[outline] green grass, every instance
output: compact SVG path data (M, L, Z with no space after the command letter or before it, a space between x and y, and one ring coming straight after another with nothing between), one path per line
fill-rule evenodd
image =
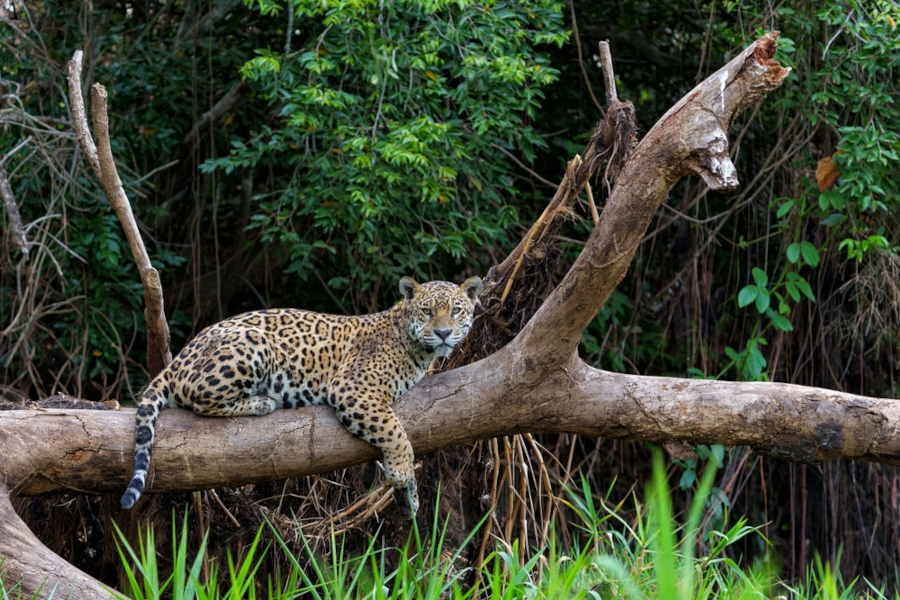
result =
M758 528L749 526L743 517L729 527L727 512L717 528L704 519L716 498L711 492L715 473L712 466L705 471L684 522L680 523L673 511L661 453L655 453L653 476L645 491L644 502L633 496L634 509L624 518L623 503L611 506L608 496L596 496L583 476L580 489L568 491L564 502L575 519L569 532L572 542L562 549L559 535L551 535L547 546L520 557L518 542L508 545L500 542L479 570L467 565L462 555L480 527L475 529L461 547L445 553L447 527L435 519L430 530L421 535L414 529L404 548L379 549L373 536L364 551L348 552L341 537L331 535L326 554L314 552L304 538L302 550L297 556L270 524L263 525L239 562L229 554L224 566L213 561L207 579L201 576L206 538L195 553L188 550L188 518L172 521L172 574L161 580L153 529L139 532L135 549L117 527L117 547L129 581L124 596L110 589L111 597L139 600L238 600L311 598L316 600L473 599L582 599L739 600L761 598L800 598L832 600L900 598L867 582L844 581L834 565L817 560L801 582L789 586L778 580L778 560L759 559L750 567L742 566L729 547L751 535L768 547ZM3 580L3 563L0 559L0 600L22 600L21 586ZM261 566L269 553L278 552L287 572L262 573ZM275 543L264 547L261 542L267 527ZM387 560L391 551L400 560Z

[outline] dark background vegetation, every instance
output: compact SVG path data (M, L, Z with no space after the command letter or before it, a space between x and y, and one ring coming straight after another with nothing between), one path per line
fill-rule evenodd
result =
M600 368L643 374L782 381L877 396L898 397L898 163L900 120L895 79L900 60L896 6L888 1L783 4L673 1L541 2L471 6L388 2L330 9L298 1L292 10L265 0L249 5L232 0L0 2L0 160L25 223L28 253L17 245L7 210L0 219L0 392L17 404L62 393L129 404L146 382L143 292L122 232L75 141L66 94L65 65L76 48L85 50L86 85L98 80L109 89L113 151L155 266L161 271L174 351L206 325L241 311L281 305L348 314L389 308L401 275L460 280L500 262L548 202L568 160L583 147L605 101L596 42L610 40L621 97L635 103L640 136L676 101L765 30L781 30L779 60L795 69L788 82L735 122L730 140L742 187L731 194L710 193L697 178L682 179L655 220L627 276L583 338L582 355ZM740 561L768 553L780 556L784 579L798 578L817 552L849 575L896 583L900 544L899 476L891 466L844 462L807 466L714 447L701 449L701 463L673 461L668 470L682 509L691 498L696 474L706 460L722 460L709 522L745 515L773 544L748 536ZM49 546L82 568L115 586L120 575L109 523L157 522L158 543L165 544L172 508L188 504L212 530L212 554L242 550L264 516L276 522L285 538L298 542L297 527L314 538L328 530L321 520L353 504L381 477L372 466L324 476L204 494L196 502L182 496L152 497L135 516L122 513L114 498L73 496L18 500L18 509ZM441 485L441 511L459 542L484 513L496 468L502 497L492 534L540 545L549 519L546 481L557 496L584 472L597 495L618 503L650 474L644 445L562 435L481 442L425 458L419 475L427 516ZM558 238L561 274L592 228L583 206ZM360 541L387 519L388 542L401 544L406 530L390 509L348 521Z

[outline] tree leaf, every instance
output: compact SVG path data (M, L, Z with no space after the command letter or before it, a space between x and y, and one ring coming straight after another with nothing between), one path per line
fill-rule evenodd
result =
M738 302L740 309L754 302L759 292L759 288L754 285L748 285L741 290L738 297Z
M757 309L759 313L764 314L769 307L770 301L770 296L768 291L764 289L759 289L759 293L757 295L755 300Z
M795 283L791 281L785 282L785 287L788 293L795 302L799 302L800 298L800 293Z
M794 200L789 199L777 209L776 215L779 219L782 218L790 211L794 204Z
M800 251L803 257L805 263L806 263L811 267L816 267L820 261L820 256L818 251L814 245L807 241L805 241L800 243Z
M808 283L804 279L800 279L794 282L796 286L807 298L813 302L816 301L814 296Z
M788 332L793 331L793 327L790 321L782 315L775 312L770 309L765 313L772 321L776 328Z
M831 156L818 160L818 165L816 171L816 180L820 192L824 192L826 190L832 185L839 175L837 164L833 161Z
M795 242L789 245L786 252L786 255L788 259L792 264L796 264L800 257L800 244Z
M752 276L756 283L760 288L766 288L768 283L768 279L766 273L761 269L754 267L751 272Z

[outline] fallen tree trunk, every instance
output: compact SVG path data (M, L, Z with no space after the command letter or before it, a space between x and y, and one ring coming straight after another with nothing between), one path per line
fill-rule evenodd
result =
M679 177L694 173L718 190L737 186L736 174L728 156L727 130L739 112L782 83L790 72L772 61L777 33L764 36L684 98L658 122L619 170L615 187L592 235L564 280L513 342L483 361L423 380L395 406L418 455L463 442L525 432L562 432L638 440L749 445L761 453L803 462L852 457L900 465L900 403L790 385L653 378L613 374L590 368L576 357L581 333L621 280L653 215ZM120 493L125 488L132 465L134 412L42 410L0 413L0 487L0 550L8 583L24 579L23 590L30 595L42 584L45 596L56 584L66 593L73 584L76 598L109 597L104 588L40 544L12 511L7 494L34 494L60 490ZM278 411L264 418L203 419L187 411L167 410L160 417L148 493L183 491L237 485L325 472L377 458L377 450L347 433L326 407ZM596 173L599 162L590 158L591 146L584 161L579 156L571 162L559 193L575 195Z
M396 410L418 455L461 443L524 432L569 433L634 440L748 445L762 454L805 463L850 458L900 465L900 402L786 384L751 383L648 377L610 373L588 367L576 357L547 374L529 368L527 355L517 341L482 362L425 379L398 402ZM149 491L161 493L239 485L326 472L379 458L376 448L348 434L326 406L278 411L264 418L203 418L184 410L168 410L160 417ZM129 481L132 465L134 411L56 410L7 411L0 416L0 451L5 479L18 483L16 494L35 494L60 490L120 493ZM77 598L109 597L101 585L43 546L15 514L4 489L0 486L0 541L9 582L25 578L30 594L40 582L66 593L74 584Z
M593 369L576 358L549 373L528 370L526 355L516 342L484 361L426 379L397 402L396 410L418 455L462 443L521 433L565 433L643 441L684 441L693 444L747 445L759 453L804 463L850 458L900 465L900 402L788 384L715 381L625 375ZM380 458L378 450L346 432L328 407L281 410L263 418L204 418L186 410L165 410L160 418L149 492L166 493L249 484L327 472ZM19 482L15 493L30 495L58 491L121 493L129 481L133 464L134 410L90 411L56 409L3 412L0 445L6 479Z

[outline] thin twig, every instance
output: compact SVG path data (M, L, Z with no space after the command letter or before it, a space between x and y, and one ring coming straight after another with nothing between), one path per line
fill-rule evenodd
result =
M236 527L240 528L241 526L237 520L221 500L215 490L210 488L209 493L213 498L214 500L219 506L226 514L229 519Z
M519 256L514 268L506 284L500 300L501 304L505 301L511 289L512 285L521 266L533 243L534 239L539 233L543 231L544 221L552 204L546 206L544 211L534 226L530 231L522 252Z
M483 566L487 545L492 533L492 527L495 521L495 515L499 481L500 460L498 442L497 438L492 438L490 441L492 456L492 484L489 499L489 506L488 513L492 517L486 520L485 528L480 546L478 556L475 565L477 570L476 581L473 587L476 591L473 597L478 597L477 591L481 581L481 567Z
M593 222L595 227L599 224L599 215L594 199L589 181L585 181L584 187L588 197L589 205Z
M528 492L529 488L528 483L528 468L526 462L524 443L521 435L515 435L515 442L518 457L519 475L519 488L518 492L520 513L519 518L519 564L520 568L524 567L526 550L529 546L528 541L528 510L531 505L527 500Z
M543 521L541 531L541 536L540 547L545 547L548 539L549 527L552 521L553 510L556 505L548 472L542 456L541 450L531 434L525 433L524 437L529 443L538 462L542 481L547 495L547 505L546 512L543 517Z
M288 0L287 4L288 6L288 20L286 37L285 48L285 54L290 54L291 50L291 46L292 36L294 25L294 3L292 0Z
M5 171L1 166L0 169L0 195L3 199L10 217L10 226L14 243L26 257L29 252L29 246L24 231L21 216Z
M13 149L6 153L0 161L0 169L2 169L4 164L8 159L14 155L24 146L30 142L34 137L30 135L25 139L18 143Z
M605 118L606 112L596 97L593 91L592 86L585 68L582 53L582 46L580 40L579 32L576 19L573 0L569 0L569 5L572 22L572 26L576 41L576 45L578 50L578 60L580 68L584 78L587 89L595 105Z
M198 530L199 534L197 538L201 539L206 535L207 529L206 527L201 492L197 491L192 493L192 498L197 516ZM209 556L204 546L202 561L202 568L204 581L209 581L210 571Z
M388 77L383 75L384 79L381 92L379 98L377 110L372 129L371 136L373 146L374 146L376 137L376 133L379 121L381 117L382 112L382 108Z
M234 108L240 103L241 97L245 91L250 87L245 81L240 81L231 87L227 93L206 112L202 114L190 131L182 140L182 144L186 146L191 144L195 145L199 143L200 139L200 134L207 129L215 121Z
M133 186L147 179L153 175L161 171L166 169L179 163L178 158L162 166L156 168L152 170L138 179L132 182L130 185Z
M544 178L523 163L507 150L495 143L490 144L496 149L501 151L521 168L529 173L544 184L554 189L558 189L558 185Z

